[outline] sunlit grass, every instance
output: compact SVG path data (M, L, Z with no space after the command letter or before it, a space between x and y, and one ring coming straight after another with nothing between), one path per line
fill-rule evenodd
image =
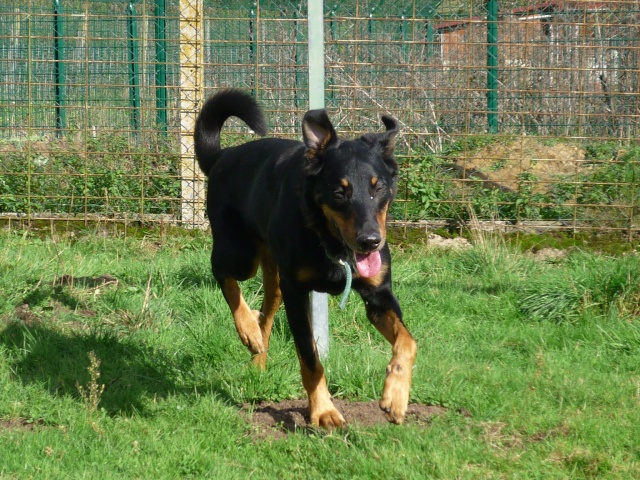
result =
M550 264L515 251L498 238L476 238L474 248L460 251L431 250L420 244L394 248L394 289L402 305L406 323L419 345L411 402L444 405L449 411L425 426L355 428L331 434L298 432L277 440L256 433L240 413L241 403L304 397L297 360L283 310L277 314L266 373L251 367L248 353L237 338L231 316L209 272L209 236L150 234L141 238L113 238L88 234L54 238L3 232L0 241L0 477L44 477L203 478L496 478L632 478L640 476L640 438L636 432L640 419L640 330L638 314L640 258L636 255L612 257L576 251ZM378 400L391 348L366 320L361 300L352 292L344 312L330 299L331 351L325 365L333 396L354 400ZM242 286L253 309L262 301L259 278ZM56 284L63 275L74 276L75 284ZM105 274L117 278L117 284L99 282Z

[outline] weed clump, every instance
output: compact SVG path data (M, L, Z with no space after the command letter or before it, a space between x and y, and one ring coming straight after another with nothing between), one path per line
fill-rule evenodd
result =
M90 379L86 387L77 382L76 387L78 392L84 403L87 414L92 417L97 413L101 397L106 385L98 383L100 375L100 361L93 350L88 355L90 362L88 369L87 367Z

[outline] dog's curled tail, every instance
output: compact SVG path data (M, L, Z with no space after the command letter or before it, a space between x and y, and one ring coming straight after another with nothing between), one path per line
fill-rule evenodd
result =
M194 132L195 152L201 169L207 176L214 162L217 153L221 150L220 141L220 132L225 121L232 116L238 117L255 132L262 136L267 134L267 124L263 112L254 98L241 90L233 89L226 89L220 91L206 101L197 118Z

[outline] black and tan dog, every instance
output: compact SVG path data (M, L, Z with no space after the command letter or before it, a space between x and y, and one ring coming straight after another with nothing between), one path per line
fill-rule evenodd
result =
M393 153L398 127L396 120L388 116L381 117L386 129L385 133L368 133L355 140L339 139L325 110L310 110L304 116L302 126L304 143L287 139L267 138L224 149L220 145L220 132L226 118L237 116L259 135L265 135L267 128L262 111L252 97L238 90L222 90L206 102L197 120L195 132L195 148L200 167L209 178L207 205L214 241L211 260L213 273L232 312L238 334L253 356L254 363L264 368L274 316L282 300L298 354L304 388L308 394L311 424L329 428L342 426L346 421L332 403L314 340L310 317L310 294L312 290L337 294L345 289L347 273L344 264L353 271L353 287L363 298L369 320L393 346L393 355L388 367L380 406L390 422L403 423L408 403L417 344L403 324L401 310L391 288L391 261L386 238L386 216L395 191L397 166ZM263 270L264 298L260 312L252 311L243 298L238 282L254 277L259 266Z

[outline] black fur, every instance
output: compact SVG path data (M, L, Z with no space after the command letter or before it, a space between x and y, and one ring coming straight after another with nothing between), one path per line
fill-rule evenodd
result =
M313 110L305 113L302 124L303 142L268 137L225 149L220 149L220 131L226 119L232 115L240 118L259 135L266 135L266 123L261 110L252 97L239 90L222 90L206 102L197 120L195 131L196 154L201 168L209 177L207 207L213 235L212 272L222 286L230 279L242 281L255 275L258 264L271 265L276 271L287 315L304 372L314 373L321 369L311 331L309 313L309 292L313 290L338 294L345 289L346 275L341 260L353 270L353 287L365 301L368 317L375 324L383 318L392 317L402 324L402 313L391 287L391 260L386 239L386 214L395 192L398 167L393 155L398 126L396 120L388 116L381 117L387 131L366 134L354 140L344 140L338 137L325 110Z
M225 121L232 116L237 116L259 135L263 136L267 134L267 123L261 110L253 97L249 96L238 90L228 89L220 92L206 103L202 109L197 122L194 137L196 154L200 168L208 176L213 160L212 156L220 150L220 131Z

